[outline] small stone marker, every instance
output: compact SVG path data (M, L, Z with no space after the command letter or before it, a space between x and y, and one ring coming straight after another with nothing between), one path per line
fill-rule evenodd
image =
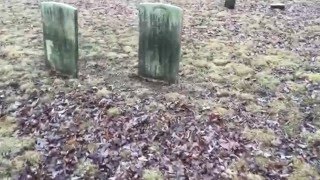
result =
M235 7L235 0L225 0L225 7L229 9L234 9Z
M170 5L158 3L140 3L139 8L139 55L138 74L144 77L167 81L167 82L172 83L177 82L178 77L179 64L181 53L181 41L182 19L182 9L178 7Z
M270 7L272 9L277 9L284 10L285 8L285 4L281 3L273 3L275 4L271 4Z
M43 29L44 43L46 58L46 66L51 68L65 75L70 75L73 77L77 77L78 71L78 34L77 13L77 9L71 6L65 4L54 2L41 2L41 9L43 24Z

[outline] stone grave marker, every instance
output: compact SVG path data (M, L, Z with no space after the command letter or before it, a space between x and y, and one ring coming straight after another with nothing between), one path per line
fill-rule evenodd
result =
M52 2L41 2L41 9L43 25L43 34L44 44L46 59L46 66L62 74L74 77L78 77L78 34L77 13L77 9L71 6L62 3Z
M141 3L139 6L139 53L138 74L143 77L157 79L166 81L170 83L176 83L178 79L179 63L181 55L181 41L182 19L182 9L178 7L166 4L156 3Z

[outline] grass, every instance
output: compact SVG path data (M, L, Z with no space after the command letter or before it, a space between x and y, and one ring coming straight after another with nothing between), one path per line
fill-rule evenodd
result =
M218 106L214 108L213 111L214 113L222 116L226 116L232 114L233 114L233 110L231 109L226 108L219 106L221 107Z
M287 81L286 84L288 88L292 93L296 95L299 94L303 94L306 90L306 86L304 84L292 81Z
M249 172L249 165L247 161L243 159L238 159L229 166L230 167L226 169L225 173L224 178L229 179L241 180L241 179L245 177L246 179L251 180L260 180L264 179L263 177L257 174L256 174ZM242 174L242 178L239 177L240 172Z
M14 132L17 127L16 120L14 117L9 116L5 116L0 119L0 178L6 178L18 173L23 170L26 165L25 163L28 162L33 166L37 166L41 159L40 152L29 150L33 148L35 141L34 139L27 137L15 137Z
M99 98L102 98L107 96L111 94L112 92L108 90L106 89L108 88L103 87L105 88L100 89L96 92L96 96Z
M150 169L145 170L143 172L142 179L145 180L162 180L164 179L160 171L158 170Z
M121 114L121 110L120 109L116 107L113 107L107 110L107 112L108 116L113 117L119 116Z
M170 92L172 93L168 93L164 95L165 100L171 102L181 101L185 101L186 100L186 96L176 92Z
M29 148L33 147L35 140L31 138L25 138L7 137L0 137L0 154L14 154Z
M244 128L243 135L244 137L252 141L254 141L264 144L262 145L271 146L273 142L273 141L277 140L277 136L276 135L273 131L269 130L261 129L252 129L246 128L245 130Z
M269 73L263 72L261 72L256 74L257 82L261 87L261 88L266 89L271 91L275 91L278 86L280 83L280 81L276 76L268 74Z
M231 61L227 59L214 59L213 62L216 66L224 66L230 63Z
M6 47L2 49L2 53L3 53L5 58L10 60L17 59L21 57L22 57L23 53L22 49L18 46L4 46Z
M309 146L312 147L314 147L318 144L320 144L320 130L318 130L314 133L308 133L303 136L305 137L307 141Z
M226 67L228 68L229 66L233 72L238 76L241 77L246 76L254 72L254 70L252 68L240 63L229 63L229 65L228 63Z
M303 74L303 77L307 78L308 80L314 83L320 83L320 73L305 73L307 74Z
M17 126L15 122L15 118L9 116L5 116L0 119L0 137L4 137L11 136L14 132L14 131L17 127Z
M293 166L294 170L292 174L290 174L289 178L288 176L288 180L292 180L309 179L316 179L320 177L320 175L314 167L313 167L309 164L298 158L293 161Z
M161 103L154 101L150 102L148 105L147 104L145 108L148 112L157 111L155 110L160 110L165 111L166 109L165 105L164 105Z
M78 163L78 165L74 173L74 175L79 177L86 178L90 178L88 179L94 178L96 174L99 170L99 167L91 162L92 161L85 160L83 161L80 162L82 163Z
M42 159L42 154L41 156L40 152L29 150L30 151L26 151L21 155L14 157L11 163L11 171L14 171L19 172L23 170L26 165L26 163L28 163L33 167L37 167L39 163L40 163Z

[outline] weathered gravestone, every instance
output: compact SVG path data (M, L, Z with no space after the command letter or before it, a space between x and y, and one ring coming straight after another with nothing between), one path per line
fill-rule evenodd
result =
M234 9L235 7L235 1L237 0L225 0L225 7L227 7L229 9Z
M181 56L181 40L182 18L182 9L178 7L170 5L158 3L143 3L139 5L139 53L138 75L145 77L162 80L172 83L177 82L178 76L180 56Z
M77 77L78 71L78 34L77 13L77 9L71 6L65 4L53 2L41 2L41 8L43 24L43 29L44 43L46 58L46 66L51 68L65 75L70 75L73 77Z

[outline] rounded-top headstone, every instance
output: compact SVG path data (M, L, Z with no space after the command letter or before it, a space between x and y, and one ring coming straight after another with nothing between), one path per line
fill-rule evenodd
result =
M139 65L138 74L144 77L162 80L172 83L177 82L178 71L179 69L179 64L181 53L181 41L182 19L182 9L172 5L157 3L141 3L139 6Z
M62 3L52 2L41 2L41 9L43 25L43 35L46 58L46 65L56 71L61 73L65 75L70 75L77 78L78 70L78 34L77 13L77 9L71 6Z

